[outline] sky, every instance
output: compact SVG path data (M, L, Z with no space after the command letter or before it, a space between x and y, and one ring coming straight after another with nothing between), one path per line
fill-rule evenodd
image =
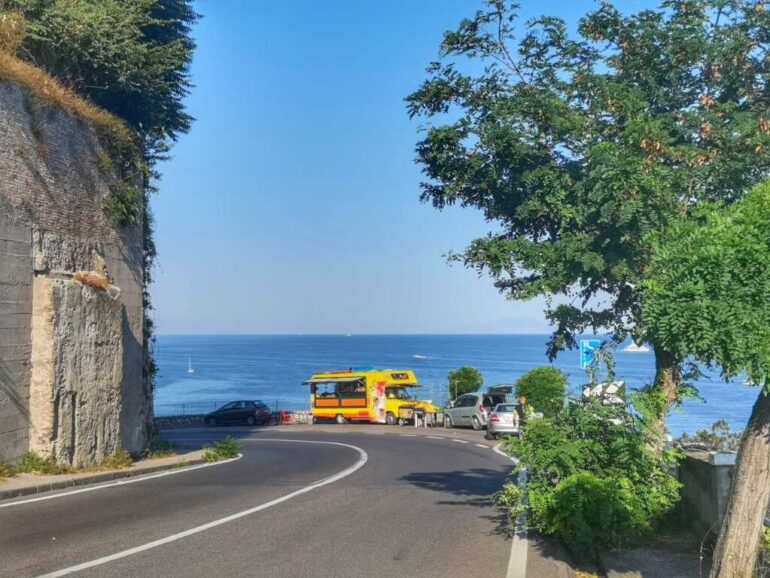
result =
M408 119L403 99L426 78L425 67L437 57L442 34L479 9L482 0L198 0L194 7L204 16L193 32L198 45L191 71L194 87L185 104L196 120L190 133L182 136L172 152L173 158L161 165L160 193L152 199L159 255L152 295L158 332L165 334L427 333L548 333L543 300L513 303L498 293L490 280L460 266L447 264L445 255L496 228L475 210L455 207L441 211L419 201L420 167L413 162L421 121ZM521 0L523 18L555 13L572 23L597 4L588 0ZM649 2L629 0L616 4L625 11L645 7Z

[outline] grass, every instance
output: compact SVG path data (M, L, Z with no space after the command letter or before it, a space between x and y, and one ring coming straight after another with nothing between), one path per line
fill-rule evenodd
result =
M155 459L174 455L176 450L176 444L162 437L158 436L151 440L145 453L145 457L149 459Z
M139 147L135 136L125 123L110 113L96 106L79 96L72 90L66 87L42 70L24 62L6 52L0 51L0 79L12 81L22 86L41 99L51 104L59 106L71 114L87 121L93 125L103 137L116 141L125 147L138 151Z
M27 452L21 456L17 463L13 466L0 462L0 479L10 478L19 474L54 475L108 471L129 468L134 461L130 453L123 449L118 449L96 465L79 468L59 465L50 457L43 457L33 452Z
M214 462L234 458L239 454L241 447L240 443L233 437L229 436L225 438L217 441L210 445L206 446L206 450L203 455L203 459L209 462Z

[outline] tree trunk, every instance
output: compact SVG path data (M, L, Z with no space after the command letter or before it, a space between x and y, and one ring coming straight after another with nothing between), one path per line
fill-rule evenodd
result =
M653 433L657 435L660 444L662 445L665 429L665 419L669 409L679 398L679 388L682 378L680 365L677 359L671 354L658 345L653 344L656 367L656 372L653 391L659 393L659 405L656 409L656 413L652 427Z
M748 578L752 576L759 551L762 528L770 497L770 395L764 387L753 407L748 426L742 438L732 482L731 492L716 548L711 575L712 578Z

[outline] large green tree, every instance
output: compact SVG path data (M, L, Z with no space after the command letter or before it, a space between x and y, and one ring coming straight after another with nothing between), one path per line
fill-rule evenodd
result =
M560 17L543 17L519 23L517 5L500 0L487 0L483 9L443 36L439 60L428 67L428 78L407 100L409 115L423 119L425 134L415 150L426 177L421 197L439 208L454 204L478 208L496 228L488 236L474 240L456 259L491 275L497 287L513 299L529 299L539 295L556 296L546 313L556 327L549 345L549 355L575 345L575 336L589 330L610 330L617 339L643 335L638 286L645 277L651 254L649 235L685 218L702 201L734 202L770 172L770 14L760 0L663 0L657 8L624 15L607 2L582 18L574 34ZM656 385L662 419L668 406L679 399L682 357L652 336L657 368Z
M189 0L0 0L0 13L18 13L27 20L26 36L17 55L41 68L94 103L121 118L142 138L149 160L166 153L170 144L181 134L189 130L192 119L185 111L183 101L190 87L189 67L195 46L190 29L198 18Z
M649 336L679 357L691 356L703 363L718 367L726 381L745 371L753 382L762 385L740 444L730 497L714 557L712 576L720 578L740 578L752 576L760 544L764 516L770 495L770 184L763 184L730 208L702 207L697 217L670 228L665 233L652 238L656 249L650 265L649 279L642 284L642 317Z

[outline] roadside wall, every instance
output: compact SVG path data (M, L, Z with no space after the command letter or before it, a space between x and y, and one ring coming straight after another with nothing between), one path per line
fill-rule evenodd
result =
M67 463L87 466L122 446L130 451L141 451L151 427L152 407L151 391L143 376L142 227L122 228L113 226L103 208L115 179L94 131L87 123L31 95L17 85L0 79L0 461L13 461L30 447ZM112 284L106 289L94 288L76 281L74 273L92 271L107 276Z

